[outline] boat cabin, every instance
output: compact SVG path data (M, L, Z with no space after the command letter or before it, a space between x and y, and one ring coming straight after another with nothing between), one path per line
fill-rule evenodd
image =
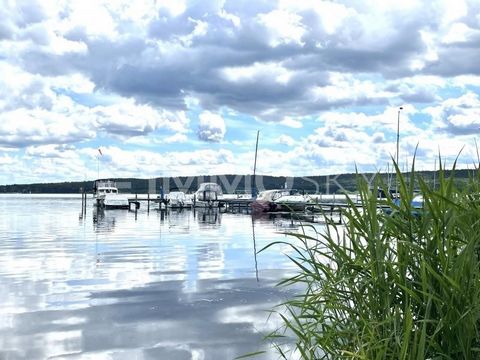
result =
M94 192L96 195L117 194L118 194L118 189L115 182L110 180L96 180L94 184Z

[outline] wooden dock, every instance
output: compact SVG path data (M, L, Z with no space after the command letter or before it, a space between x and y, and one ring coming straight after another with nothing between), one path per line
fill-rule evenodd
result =
M304 211L281 211L268 212L257 214L261 216L262 214L275 216L275 215L288 217L289 219L310 222L321 222L321 217L332 219L336 219L334 222L343 223L342 213L353 206L359 208L364 207L360 202L354 203L348 203L341 201L329 201L306 202ZM146 208L147 212L154 210L162 211L179 209L181 208L172 208L168 206L168 200L158 194L132 194L128 199L128 210L137 212L140 208L142 203ZM232 198L227 198L219 199L219 211L223 213L240 213L251 214L251 205L255 200L251 198ZM82 195L82 217L86 210L87 196L84 192ZM186 206L181 209L188 210L193 208L193 206ZM97 206L102 207L101 201L97 200Z
M219 200L219 206L222 207L229 209L234 209L241 210L246 208L250 208L250 205L253 203L254 199L236 198L238 199L225 199Z

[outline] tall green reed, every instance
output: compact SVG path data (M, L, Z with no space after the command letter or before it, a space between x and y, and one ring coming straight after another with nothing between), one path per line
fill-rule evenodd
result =
M299 273L284 281L284 285L303 285L304 292L284 304L288 313L279 312L285 326L267 337L274 341L288 332L296 340L296 352L306 359L480 359L480 176L476 174L460 189L455 183L455 165L447 178L443 167L439 171L438 182L435 187L417 175L413 165L409 176L403 175L396 169L401 201L397 202L390 198L380 201L362 177L358 175L358 187L363 207L359 208L349 199L349 209L343 212L344 226L329 221L324 231L313 236L305 234L291 234L296 240L288 243L295 251L291 259L298 267ZM411 203L416 189L420 190L424 200L423 209L414 208ZM280 345L278 349L281 357L289 358ZM385 188L379 179L375 185ZM380 207L390 208L388 215Z

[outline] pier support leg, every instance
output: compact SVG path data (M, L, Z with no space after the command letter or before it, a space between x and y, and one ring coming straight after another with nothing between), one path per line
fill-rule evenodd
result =
M83 216L84 210L84 194L82 191L81 195L82 199L81 210L82 217Z

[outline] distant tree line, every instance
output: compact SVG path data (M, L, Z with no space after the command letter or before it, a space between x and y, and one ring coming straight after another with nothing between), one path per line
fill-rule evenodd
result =
M355 192L357 188L357 173L346 174L321 176L293 177L258 175L254 178L250 175L227 175L182 177L161 177L150 179L127 178L115 179L121 192L136 193L157 193L175 191L193 192L197 190L201 182L214 182L220 185L225 193L250 193L255 184L257 191L282 188L296 189L308 193L332 193ZM0 185L0 193L78 193L84 190L89 194L93 191L93 181L84 181L82 182L68 182ZM386 186L395 187L395 178L392 174L366 173L361 175L373 186L375 177L381 177ZM472 174L472 170L456 170L456 182L466 182ZM424 180L433 184L436 174L432 171L424 171L416 173Z

